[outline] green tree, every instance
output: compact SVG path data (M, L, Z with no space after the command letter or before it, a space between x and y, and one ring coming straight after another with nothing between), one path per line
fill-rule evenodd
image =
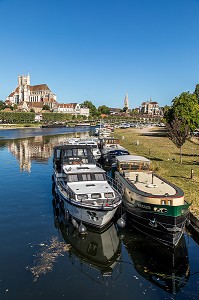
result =
M0 100L0 110L3 110L5 107L5 103L4 102Z
M98 107L98 111L100 114L104 114L109 115L110 114L110 110L109 107L105 106L107 105L103 105Z
M172 102L172 106L166 110L165 115L167 123L169 123L176 117L184 121L187 126L188 124L189 130L190 132L194 132L195 130L199 125L199 106L195 93L192 94L188 92L183 92L179 97L175 97L173 101Z
M174 119L171 122L166 124L166 125L168 132L168 136L171 140L176 146L176 147L180 149L180 163L182 163L182 147L186 140L189 134L189 127L184 120L175 116L174 115Z
M186 139L189 135L191 133L199 126L199 106L195 94L191 94L188 92L183 92L179 97L175 97L170 108L165 109L164 117L166 122L166 126L168 130L168 136L177 147L180 148L180 161L182 164L182 147Z
M199 105L199 84L197 84L195 89L194 94L196 95L196 99L197 99Z
M92 116L98 116L99 114L99 113L96 108L94 104L90 101L87 100L85 101L81 104L81 106L85 106L85 107L89 108L90 112L89 110L89 115Z

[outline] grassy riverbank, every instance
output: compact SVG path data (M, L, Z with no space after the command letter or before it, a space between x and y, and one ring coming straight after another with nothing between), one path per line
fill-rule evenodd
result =
M121 145L128 149L133 154L148 157L152 162L152 169L160 175L183 189L187 201L192 203L190 210L191 210L193 214L199 218L199 144L187 140L182 149L183 157L183 164L178 163L180 162L179 150L166 135L164 128L155 128L139 129L132 128L128 129L116 129L114 136L121 140Z

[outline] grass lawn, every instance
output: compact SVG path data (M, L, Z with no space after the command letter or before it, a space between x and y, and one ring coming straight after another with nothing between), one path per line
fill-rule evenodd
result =
M152 128L134 129L136 128L122 129L116 129L114 133L114 137L119 138L121 142L119 143L123 146L132 154L148 157L152 162L152 169L157 173L171 182L183 189L186 201L192 203L190 210L199 219L199 141L194 142L187 140L182 148L182 164L180 164L180 159L179 150L167 136L164 128L158 128ZM192 180L191 177L191 172L192 174Z

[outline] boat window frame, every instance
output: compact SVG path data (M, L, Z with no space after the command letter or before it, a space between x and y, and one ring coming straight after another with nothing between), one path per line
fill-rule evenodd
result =
M102 197L101 193L92 193L91 195L91 199L97 200L95 199L101 199ZM99 195L99 197L95 198L97 197L93 197L94 195Z
M104 198L109 199L115 198L114 197L114 193L112 192L105 192L104 194ZM112 194L112 197L107 197L107 194Z
M83 201L88 199L89 198L87 194L77 194L76 197L78 201ZM84 197L80 199L79 198L79 197Z
M70 182L78 182L79 181L78 174L68 174L67 177L67 181ZM78 180L74 180L74 178L76 179Z

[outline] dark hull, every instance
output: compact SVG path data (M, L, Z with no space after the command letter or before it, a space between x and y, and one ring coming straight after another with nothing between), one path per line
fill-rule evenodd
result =
M176 217L172 216L158 214L153 212L144 210L144 209L128 205L128 204L124 199L123 204L127 214L127 223L146 235L162 243L171 247L176 247L179 242L184 232L185 227L188 217L188 213Z

